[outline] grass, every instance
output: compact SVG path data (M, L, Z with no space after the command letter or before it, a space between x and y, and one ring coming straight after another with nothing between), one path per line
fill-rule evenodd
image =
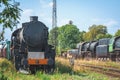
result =
M11 63L5 59L1 59L0 57L0 80L7 80L7 76L3 75L7 72L13 72L11 71L15 68L13 68Z
M56 58L56 69L54 73L52 74L47 74L43 73L40 71L39 71L34 75L27 75L21 74L15 71L15 70L12 63L9 61L5 59L0 59L0 80L120 80L116 78L113 78L106 76L102 74L91 72L86 70L88 69L85 68L76 66L72 67L69 64L68 60L59 58Z

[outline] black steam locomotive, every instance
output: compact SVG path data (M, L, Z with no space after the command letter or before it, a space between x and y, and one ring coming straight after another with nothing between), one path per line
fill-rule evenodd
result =
M12 57L16 70L22 70L31 71L33 73L37 71L35 70L41 69L39 70L44 70L46 72L53 72L55 68L55 56L56 54L54 48L53 50L53 46L48 44L48 29L45 24L39 21L38 22L38 17L36 16L31 16L30 18L30 22L27 22L22 24L22 28L20 28L16 30L12 33L11 40L11 44L12 52L11 50L12 54L11 53Z
M120 36L116 37L110 38L108 38L99 39L98 41L93 41L80 43L77 45L78 51L78 55L79 55L83 58L89 58L87 57L94 58L107 59L108 58L112 60L113 61L120 61Z

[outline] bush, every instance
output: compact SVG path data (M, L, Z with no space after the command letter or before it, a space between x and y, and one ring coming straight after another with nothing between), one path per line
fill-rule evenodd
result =
M0 80L7 80L7 76L6 78L1 70L0 72Z

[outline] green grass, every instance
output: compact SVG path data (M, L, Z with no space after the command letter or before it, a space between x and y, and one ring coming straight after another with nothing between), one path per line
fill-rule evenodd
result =
M56 69L54 73L52 74L46 74L40 71L36 72L36 74L34 75L27 75L16 72L14 68L13 69L13 64L5 59L3 61L3 59L1 60L0 58L0 80L120 80L120 79L114 78L109 77L102 74L92 72L84 70L77 70L68 65L68 63L64 61L65 62L58 61L60 60L57 60L56 65Z

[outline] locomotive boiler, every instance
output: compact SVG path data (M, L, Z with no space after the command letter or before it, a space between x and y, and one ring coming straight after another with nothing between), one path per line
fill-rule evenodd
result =
M20 28L16 30L12 33L11 41L12 41L11 45L12 49L12 54L14 63L16 70L21 70L21 69L25 70L30 71L33 73L37 70L40 69L44 70L46 72L53 72L55 67L55 49L54 51L53 46L48 44L48 29L45 24L39 21L38 22L38 17L36 16L31 16L30 18L30 22L27 22L22 24L22 28Z

